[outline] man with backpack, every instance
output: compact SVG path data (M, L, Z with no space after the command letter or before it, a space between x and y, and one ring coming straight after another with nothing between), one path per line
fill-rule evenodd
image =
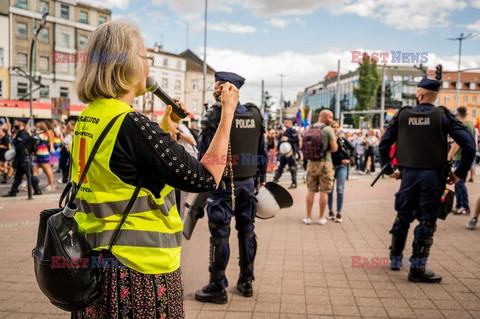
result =
M320 214L318 224L323 225L327 223L325 216L327 201L328 203L328 194L333 190L334 176L334 170L332 162L331 153L336 152L338 148L337 139L333 130L329 125L333 122L333 113L329 110L322 110L319 115L318 122L314 124L304 135L302 146L302 151L305 159L309 160L307 167L307 188L308 190L306 198L307 215L303 222L308 225L312 223L312 211L315 193L320 191Z
M31 180L34 192L34 195L41 195L42 192L39 186L39 181L37 177L33 176L32 166L28 164L31 162L26 160L28 156L29 158L34 147L33 139L27 131L26 132L25 126L29 119L18 119L14 121L14 126L16 134L12 144L16 151L15 159L14 160L15 174L14 181L9 192L2 197L11 197L16 196L18 192L18 188L22 181L23 175L27 175L27 169L31 170L30 171Z

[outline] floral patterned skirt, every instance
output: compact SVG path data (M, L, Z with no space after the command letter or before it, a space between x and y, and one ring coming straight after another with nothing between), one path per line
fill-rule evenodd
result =
M180 269L170 273L153 275L144 274L127 267L112 267L106 269L102 277L101 284L102 293L100 299L90 306L80 311L72 313L72 318L86 319L109 318L143 318L178 319L185 318L184 312L183 295L183 277ZM110 253L102 252L102 256L106 258L113 257Z

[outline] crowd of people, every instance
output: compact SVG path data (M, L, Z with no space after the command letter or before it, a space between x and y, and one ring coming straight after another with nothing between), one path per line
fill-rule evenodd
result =
M30 127L28 119L23 118L9 119L4 117L0 121L0 163L1 183L6 184L13 178L11 190L3 197L14 197L21 190L27 190L27 173L31 176L33 195L40 195L46 192L56 191L56 184L67 184L69 175L70 147L75 124L74 120L61 121L57 119L36 121L33 127ZM47 185L40 185L38 177L43 172L47 177ZM60 173L61 177L55 180L54 173Z
M239 103L239 90L246 79L232 72L216 72L214 94L216 103L210 107L201 123L201 130L180 124L181 118L169 105L159 124L131 108L134 98L146 92L146 80L151 67L142 37L137 27L124 21L109 21L94 30L82 50L92 56L93 52L128 53L129 59L124 63L79 63L76 86L78 98L87 105L76 122L39 121L31 129L25 119L16 119L11 127L4 121L0 138L4 182L13 174L14 180L7 196L16 196L25 175L30 174L34 193L38 195L56 189L54 173L58 167L62 172L61 184L69 180L80 184L74 199L78 209L74 217L79 230L83 232L91 247L91 254L114 261L123 266L104 268L100 277L99 299L72 313L72 318L130 318L135 317L184 318L183 281L180 267L183 193L209 193L206 206L210 238L209 283L195 293L197 301L224 304L228 302L226 269L230 255L231 221L235 219L239 252L239 272L236 288L243 297L253 296L254 264L257 248L257 238L255 234L255 217L257 205L255 190L266 185L266 173L275 171L273 181L278 183L287 164L291 175L290 189L296 189L298 165L304 165L307 188L305 225L312 225L312 212L315 193L320 193L320 202L318 224L325 225L328 219L341 223L344 217L343 203L346 182L352 164L362 174L374 173L378 157L385 166L389 157L396 155L401 173L392 165L386 173L403 181L396 198L395 209L399 212L392 228L391 267L393 271L398 257L402 258L409 225L416 217L421 223L415 230L412 258L427 258L433 240L438 202L447 182L453 184L465 179L473 159L475 146L470 132L449 113L433 106L440 82L423 79L415 93L420 104L412 111L404 110L382 135L370 128L365 137L359 132L349 135L339 127L330 110L321 110L317 121L308 129L295 129L291 119L284 120L282 128L265 132L261 111L255 105ZM462 149L460 163L454 172L449 170L443 177L440 172L447 160L446 134L437 134L442 125ZM408 119L418 115L417 111L440 121L431 121L434 125L424 125L416 130L430 134L435 145L412 139L417 131L405 129ZM418 282L439 282L442 278L430 271L412 265L408 279ZM428 148L440 155L429 162L419 150L411 157L410 149ZM237 164L236 160L246 154L270 160ZM41 169L48 177L48 183L42 190L37 177ZM7 152L12 145L16 152L12 164L5 164ZM480 201L476 202L475 215L467 227L474 228L480 211ZM467 215L469 211L464 201L458 211ZM86 166L86 159L93 154L94 160ZM176 100L183 110L188 111L180 101ZM333 204L335 193L337 201L335 211Z

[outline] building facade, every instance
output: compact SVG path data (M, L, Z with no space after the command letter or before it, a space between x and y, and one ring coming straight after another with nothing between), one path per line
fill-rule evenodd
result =
M30 56L30 50L33 34L33 26L40 24L43 10L49 11L44 28L38 34L33 56L34 75L33 100L41 102L51 102L51 98L60 97L70 97L70 103L75 105L82 104L78 99L74 88L76 64L72 58L72 54L77 54L87 40L88 36L97 26L111 20L111 10L94 7L76 0L10 0L9 13L10 21L9 25L10 45L9 59L10 69L10 100L29 100L29 81L28 77Z
M185 103L194 116L194 120L200 120L205 109L205 105L202 105L203 87L203 60L201 59L194 53L188 49L180 54L186 61L185 86ZM214 75L216 71L207 64L206 86L205 95L205 104L212 105L215 101L213 96L215 79Z
M438 103L455 112L456 104L456 86L460 85L459 98L459 106L463 106L467 108L468 114L468 119L474 123L476 122L476 118L480 115L480 72L461 72L461 85L458 81L458 72L443 72L442 81ZM430 71L428 75L432 78L435 76L434 71Z
M184 58L178 55L170 53L164 51L162 46L156 44L153 49L149 48L147 50L147 56L153 57L154 63L152 67L150 67L150 76L155 79L160 88L173 98L178 98L181 102L185 101L185 83L186 61ZM151 93L147 92L145 95L138 97L134 100L134 107L148 116L151 116L152 110L155 117L163 115L166 105L158 98Z
M10 41L10 37L9 32L2 32L2 35L0 37L0 99L9 99L9 67ZM9 5L8 1L0 1L0 30L9 30Z

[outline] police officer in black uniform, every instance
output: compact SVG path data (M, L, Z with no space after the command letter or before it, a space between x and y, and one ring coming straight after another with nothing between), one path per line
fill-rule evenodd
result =
M380 158L382 166L388 162L391 145L396 142L396 157L400 171L394 171L390 164L385 172L394 178L401 179L401 186L396 195L395 206L397 216L391 230L392 238L390 250L391 270L398 270L402 267L403 250L405 246L408 230L411 222L416 219L420 222L414 232L413 251L410 261L410 268L408 279L414 282L440 282L443 277L426 269L427 261L436 228L437 212L446 184L453 184L466 176L475 155L475 144L471 134L445 107L435 107L435 103L440 87L440 81L423 78L416 89L417 107L405 107L399 110L392 122L383 136L379 146ZM448 145L447 140L448 134L462 147L462 158L460 166L452 173L447 162Z
M228 301L225 289L228 285L225 271L230 255L229 241L231 220L234 215L236 222L235 228L238 232L239 260L240 273L236 288L243 296L248 297L253 295L252 281L254 280L254 262L257 246L256 237L254 233L254 223L256 208L255 188L265 182L266 169L268 162L268 156L264 140L264 130L262 117L260 111L255 105L247 103L243 105L239 102L236 109L231 131L227 164L221 184L218 189L212 192L207 202L207 213L209 222L210 238L210 264L209 268L210 276L209 284L196 292L195 297L198 301L224 304ZM217 103L210 107L202 121L202 128L199 146L200 157L205 153L212 140L220 119L221 109L221 104ZM215 89L225 82L230 82L240 89L245 79L237 74L228 72L215 72ZM219 96L214 93L217 101Z
M293 152L293 155L289 157L283 154L280 155L279 160L279 165L275 173L273 182L277 184L281 176L286 165L288 164L291 173L292 183L289 189L293 189L297 187L297 164L295 159L297 150L298 150L299 140L297 131L292 127L293 125L292 121L289 119L284 120L284 125L286 128L285 132L283 133L278 141L278 147L279 149L282 142L287 142L291 144Z
M13 165L15 169L14 181L12 182L11 190L2 197L11 197L16 196L18 192L18 188L22 181L23 176L27 174L27 169L30 170L31 181L35 195L41 195L42 192L39 186L39 181L37 177L33 176L33 170L31 165L28 164L32 162L27 160L28 156L30 159L32 148L32 138L26 130L25 126L28 121L27 119L16 119L14 122L14 127L17 132L13 141L12 144L16 151Z

